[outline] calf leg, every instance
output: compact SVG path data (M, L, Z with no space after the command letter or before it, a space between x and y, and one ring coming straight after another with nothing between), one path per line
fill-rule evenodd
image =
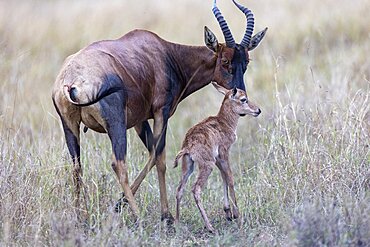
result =
M232 216L230 208L228 190L228 185L225 171L224 170L222 167L222 161L217 160L216 164L220 171L222 178L223 182L224 196L224 209L226 216L227 220L232 220Z
M179 221L180 211L180 204L186 184L190 175L191 175L194 170L194 163L191 159L189 155L185 155L182 159L182 178L177 189L176 198L177 203L176 206L176 216L175 220L178 224Z
M203 206L201 202L201 194L202 190L205 186L208 178L212 171L212 168L213 162L203 164L199 164L199 174L196 182L194 185L192 190L195 201L205 223L206 227L210 232L214 232L215 230L211 224L207 216Z
M226 178L228 186L229 187L232 204L233 218L235 219L239 217L239 209L238 209L236 197L234 187L234 182L233 175L231 169L229 165L227 165L225 175L226 173Z
M234 187L234 181L232 172L229 163L228 156L226 155L221 159L217 159L216 165L220 170L223 177L224 183L224 188L227 187L230 193L232 204L232 217L235 219L239 217L239 210L237 204L235 192ZM225 207L226 217L230 220L231 218L226 210ZM230 211L230 207L228 207L228 211L229 211Z

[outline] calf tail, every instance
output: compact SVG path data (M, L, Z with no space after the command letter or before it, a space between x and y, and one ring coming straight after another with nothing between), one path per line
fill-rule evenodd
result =
M190 153L185 149L180 150L179 152L176 156L174 162L174 167L175 169L178 165L178 160L184 156L185 155Z

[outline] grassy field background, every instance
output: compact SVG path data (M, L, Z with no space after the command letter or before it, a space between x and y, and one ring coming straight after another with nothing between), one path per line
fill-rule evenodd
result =
M186 44L203 45L203 25L210 27L223 43L223 38L216 21L211 12L212 1L188 0L134 1L10 1L0 0L0 246L122 246L201 246L205 245L228 246L370 246L370 240L370 57L370 2L366 0L317 0L305 1L289 0L241 1L254 11L257 31L269 26L269 31L261 45L250 54L251 60L246 76L249 97L261 107L263 113L257 118L245 117L239 121L238 139L232 149L231 155L241 216L238 222L226 222L223 211L221 178L217 169L213 172L203 196L206 210L218 234L212 235L204 231L202 220L191 195L189 186L183 201L181 225L175 234L160 222L159 191L155 172L151 172L139 189L136 199L141 210L142 226L135 226L130 220L130 210L116 215L113 208L121 190L111 166L111 147L107 136L90 131L82 135L81 147L84 177L83 208L88 212L88 220L83 224L77 221L72 204L73 187L70 161L60 123L51 101L51 88L64 59L93 41L104 39L114 39L135 28L148 29L171 41ZM170 120L167 141L167 172L168 190L171 213L175 211L175 195L181 169L172 169L172 162L186 132L191 126L206 117L217 112L223 98L209 85L182 102ZM147 152L131 129L128 133L128 158L131 182L146 162ZM222 0L219 5L237 41L242 38L245 28L245 18L230 1Z

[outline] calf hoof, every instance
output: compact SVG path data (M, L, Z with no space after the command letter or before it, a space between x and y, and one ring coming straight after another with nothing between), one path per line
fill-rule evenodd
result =
M161 221L166 221L166 224L170 226L172 226L174 224L175 220L172 215L171 213L167 212L168 213L163 213L161 216Z
M206 225L206 229L207 229L209 233L214 234L216 234L216 231L212 225L210 224L211 225Z
M125 197L124 193L122 191L121 195L122 194L121 198L119 199L115 205L115 209L114 207L116 213L121 213L122 209L123 208L129 205L128 202L128 201Z
M225 213L226 217L226 218L228 221L232 221L233 217L232 213L231 212L230 208L224 208Z
M239 218L239 212L238 208L234 208L233 211L233 219L235 219Z

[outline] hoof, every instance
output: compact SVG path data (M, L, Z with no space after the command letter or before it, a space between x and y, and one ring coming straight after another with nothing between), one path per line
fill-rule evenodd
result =
M161 217L161 221L166 221L166 224L169 225L173 225L175 221L172 215L170 214L172 213L167 212L169 213L163 213Z
M208 230L208 232L212 234L216 234L216 231L212 225L209 225L204 227Z
M121 197L117 202L115 205L115 212L117 213L121 213L122 209L123 208L127 206L128 206L128 201L125 197L124 193L122 191L122 195Z
M230 208L224 208L225 213L226 217L226 218L228 221L232 221L233 217L232 213L231 212Z
M239 218L239 212L238 208L234 208L233 211L233 219L235 219Z

